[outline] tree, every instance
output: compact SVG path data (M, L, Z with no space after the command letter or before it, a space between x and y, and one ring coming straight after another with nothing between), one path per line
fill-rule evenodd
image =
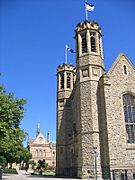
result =
M28 164L31 165L31 166L34 171L34 168L36 164L36 162L35 161L31 159L31 160L28 161Z
M0 156L0 167L5 167L7 163L6 158L4 156Z
M40 175L42 175L43 170L45 170L46 169L48 165L45 161L46 160L39 160L38 163L38 167L36 168L40 170Z
M32 155L28 149L29 148L21 147L17 152L14 157L15 158L15 162L19 163L20 164L20 168L22 163L22 168L24 168L24 164L25 164L25 168L27 169L29 160L32 158Z
M8 162L12 164L14 161L15 163L15 156L18 150L22 147L22 143L26 135L26 133L19 127L20 125L20 123L23 117L24 111L24 105L26 102L26 100L16 98L13 93L7 93L4 87L0 85L0 154L5 157L6 157L7 161Z

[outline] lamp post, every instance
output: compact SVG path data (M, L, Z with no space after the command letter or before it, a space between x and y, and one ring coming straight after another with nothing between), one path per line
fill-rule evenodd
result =
M96 152L97 147L93 147L94 151L94 155L95 165L95 179L97 180L97 150Z

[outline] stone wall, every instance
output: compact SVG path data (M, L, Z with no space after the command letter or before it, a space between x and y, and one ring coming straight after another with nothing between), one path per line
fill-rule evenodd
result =
M122 98L123 94L128 93L135 95L135 70L131 63L128 60L125 55L121 54L120 54L108 74L110 76L111 88L111 92L110 90L111 95L109 100L110 102L106 105L108 108L108 115L107 119L108 129L108 137L109 147L110 163L111 169L126 169L130 170L130 169L134 170L134 174L135 172L135 144L131 144L127 143L126 134L125 122L124 117L123 100ZM127 74L124 74L124 71L123 66L126 65L127 69Z

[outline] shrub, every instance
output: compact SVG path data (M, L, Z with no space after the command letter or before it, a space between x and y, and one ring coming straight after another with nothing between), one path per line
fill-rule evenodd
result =
M8 174L18 174L15 168L5 168L3 172L3 173Z

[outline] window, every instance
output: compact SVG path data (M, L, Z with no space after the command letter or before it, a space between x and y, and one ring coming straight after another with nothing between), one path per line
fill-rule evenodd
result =
M67 88L70 88L71 86L71 73L67 73Z
M123 66L124 74L127 75L127 69L126 65Z
M101 48L101 38L102 37L98 36L99 37L98 42L99 40L99 49L100 55L102 55Z
M60 88L63 89L64 89L64 73L62 73L61 76Z
M95 40L96 33L95 32L91 32L90 34L91 38L90 37L91 43L91 52L96 52L97 51L96 48L96 38Z
M86 35L85 33L82 37L82 53L87 53L87 46Z
M126 127L127 139L128 144L129 143L135 143L135 98L134 96L129 94L126 94L124 95L123 96L124 113Z

